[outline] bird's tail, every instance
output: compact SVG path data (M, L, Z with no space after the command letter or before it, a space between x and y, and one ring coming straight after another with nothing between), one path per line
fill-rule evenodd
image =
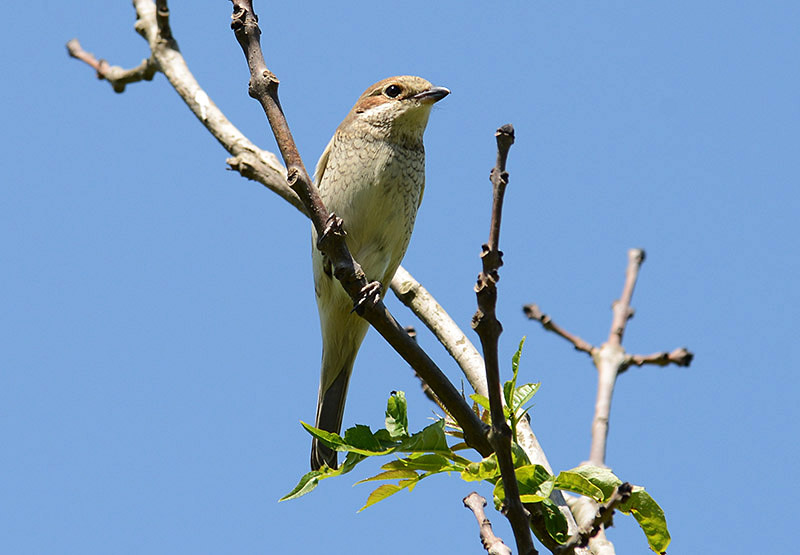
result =
M322 338L322 360L315 427L330 432L339 434L341 428L349 381L357 353L369 327L368 322L352 312L352 301L338 282L316 265L320 260L315 258L315 284L319 309ZM312 471L326 465L331 468L337 468L337 458L336 451L330 449L315 438L312 443L311 458Z
M330 432L339 433L341 429L345 404L348 388L349 380L357 351L356 349L339 370L337 376L327 389L323 391L321 386L319 393L315 427ZM337 468L337 452L323 444L315 437L312 442L311 457L311 470L316 470L325 465L333 469Z

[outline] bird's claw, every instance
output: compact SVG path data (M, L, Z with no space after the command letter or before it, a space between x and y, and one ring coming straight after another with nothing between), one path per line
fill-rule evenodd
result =
M382 286L380 282L376 281L373 281L366 284L361 290L358 298L355 302L352 312L356 312L358 314L362 314L367 304L375 305L381 300L381 292Z
M343 228L343 220L334 213L331 213L328 218L322 231L317 240L317 248L323 250L326 243L330 241L333 236L346 236L346 233Z

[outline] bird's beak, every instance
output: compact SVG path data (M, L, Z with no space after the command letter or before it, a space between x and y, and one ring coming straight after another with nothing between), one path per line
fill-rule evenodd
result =
M422 102L430 103L434 103L442 99L451 93L447 88L441 87L433 87L412 97Z

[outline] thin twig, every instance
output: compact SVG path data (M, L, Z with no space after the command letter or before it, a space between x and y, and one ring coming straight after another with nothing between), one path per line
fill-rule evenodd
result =
M499 377L498 340L503 328L496 316L498 270L502 263L502 253L499 249L500 226L504 193L508 180L508 174L505 169L508 152L514 141L514 129L509 123L498 129L495 135L497 140L497 162L490 175L493 186L493 197L489 242L482 246L481 260L482 268L475 287L478 309L473 317L472 326L478 334L483 348L492 426L489 439L496 454L505 492L504 513L512 527L518 552L525 555L536 553L530 531L530 514L520 500L519 493L511 451L512 432L505 419L501 386Z
M536 304L523 305L523 311L529 319L539 321L545 330L551 331L562 337L574 345L576 350L585 352L591 355L595 347L576 335L572 334L559 326L553 321L549 315L544 314Z
M645 252L641 249L630 249L628 253L628 262L625 281L620 299L614 302L612 306L613 313L612 322L607 341L598 348L558 326L535 305L525 305L523 310L529 319L539 321L546 330L552 331L570 342L577 350L590 353L598 373L597 393L592 428L589 464L600 466L605 466L606 449L611 405L617 376L625 371L632 365L640 366L650 364L663 366L671 363L681 366L687 366L692 362L693 354L684 348L677 349L669 353L657 353L650 355L628 355L622 346L622 341L628 320L633 316L634 312L630 305L639 270L645 258ZM601 528L590 540L593 551L596 547L604 553L614 553L613 545L605 539L603 530ZM581 498L579 503L570 503L571 512L578 518L584 504L592 508L597 505L589 499Z
M431 294L406 270L400 266L391 283L392 289L400 300L416 315L435 336L457 362L470 384L476 392L488 398L485 366L481 355L472 343ZM552 474L552 468L528 421L527 416L517 423L516 440L532 464L539 464ZM547 530L544 516L541 511L541 504L525 505L531 513L531 526L537 537L549 548L555 548L556 544ZM549 497L559 508L567 521L570 533L577 531L577 524L564 496L560 490L554 488ZM437 399L435 403L441 407Z
M318 234L318 247L332 263L334 274L354 301L357 313L366 319L414 369L432 389L462 428L466 443L485 456L493 451L486 436L483 425L450 381L389 313L373 285L368 283L364 274L348 250L342 230L343 221L327 211L303 164L282 111L278 97L278 80L266 65L260 43L260 30L250 0L233 0L232 28L247 60L251 76L249 94L260 102L267 116L287 168L290 187L299 195Z
M613 492L605 502L597 506L595 517L588 525L582 527L554 552L557 554L565 554L574 552L575 548L586 546L591 538L595 537L600 532L611 522L615 509L628 500L632 492L632 484L625 482L615 488Z
M490 520L486 517L484 509L487 500L476 492L473 492L463 499L464 506L472 511L478 523L482 545L489 555L512 555L511 549L503 543L503 540L494 534Z
M626 277L622 293L620 299L614 302L612 306L613 312L613 316L611 328L608 339L609 343L615 345L621 344L627 322L634 315L634 311L630 306L634 289L638 276L639 270L645 258L645 251L642 249L630 249L628 253L629 261L626 271Z
M112 66L106 60L98 59L92 54L84 50L77 38L72 38L66 45L70 56L84 62L95 70L98 78L109 82L115 92L122 93L128 84L144 80L151 81L158 70L152 57L145 59L137 66L128 70L117 65Z
M147 41L151 52L150 57L152 69L163 73L171 85L202 124L232 156L227 162L231 168L247 178L258 182L277 194L304 214L306 210L297 196L289 187L286 181L286 171L274 154L258 148L232 124L200 86L189 69L182 55L172 47L173 43L160 39L156 6L152 0L134 0L134 6L137 14L136 29ZM67 44L69 53L97 70L98 61L91 55L82 50L76 38ZM116 80L116 72L106 72L99 77L108 80L116 88L133 80Z
M159 33L161 39L170 43L170 48L178 50L176 43L171 30L169 18L170 14L169 9L167 4L167 0L156 0L156 20Z
M629 363L637 366L650 365L666 366L669 364L674 364L686 367L690 365L694 355L685 348L681 347L669 353L665 352L646 355L629 355L628 360Z

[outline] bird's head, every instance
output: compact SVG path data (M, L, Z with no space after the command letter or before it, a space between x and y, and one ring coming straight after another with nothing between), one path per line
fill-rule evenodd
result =
M412 76L395 76L380 81L371 86L363 93L340 126L342 130L350 126L356 126L360 131L397 140L421 140L432 106L451 92L447 88L433 86L429 81L420 77Z

